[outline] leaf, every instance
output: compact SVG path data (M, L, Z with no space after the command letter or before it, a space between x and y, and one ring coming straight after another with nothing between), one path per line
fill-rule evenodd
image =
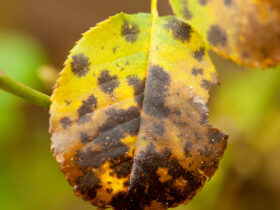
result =
M57 159L61 164L61 169L77 194L100 208L111 207L118 209L164 209L188 202L203 185L214 173L226 146L226 136L208 124L207 100L209 87L217 82L216 73L207 53L207 49L198 33L193 30L191 26L171 16L158 18L147 14L126 15L122 13L108 19L86 33L73 49L62 72L52 98L50 128L52 135L52 148Z
M207 41L212 45L214 50L238 63L246 66L259 67L275 66L280 63L280 4L278 0L170 0L173 10L177 16L185 20L199 30Z

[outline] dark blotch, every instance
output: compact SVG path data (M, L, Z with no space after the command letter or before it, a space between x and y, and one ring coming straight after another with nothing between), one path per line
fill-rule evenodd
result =
M159 122L161 123L154 123L153 127L153 131L157 134L161 136L163 136L163 135L165 131L165 127L163 122Z
M223 46L226 46L227 44L227 35L225 31L220 27L216 25L212 25L208 33L208 40L212 45L217 46L219 44Z
M195 139L194 137L195 140L200 140L201 139L200 135L196 132L194 134Z
M204 80L206 79L202 80L201 84L199 85L206 90L209 90L212 84L209 80Z
M64 129L66 129L70 126L71 126L72 123L69 117L65 117L60 120L60 121Z
M142 209L146 206L150 206L152 201L156 201L162 203L166 209L174 205L182 202L188 198L191 198L193 193L199 188L201 187L201 178L199 174L194 175L194 172L187 170L181 166L178 160L172 157L172 153L167 149L157 153L155 147L151 142L145 150L137 154L134 160L134 164L133 175L131 179L128 193L120 193L112 199L111 205L116 209ZM160 168L168 168L168 174L171 178L163 183L160 181L160 177L156 171ZM179 187L174 183L179 180L185 180L186 185Z
M190 125L186 122L184 121L176 121L173 123L177 124L175 125L182 128L185 128Z
M209 138L209 143L212 144L217 143L223 140L225 136L225 135L218 130L216 129L209 129L208 133L207 134L208 140Z
M117 75L111 76L109 71L106 69L104 70L102 70L98 78L98 83L102 91L106 93L112 94L114 90L114 89L118 87L120 83L119 83Z
M198 152L202 155L206 157L211 157L211 154L212 156L215 152L210 149L206 146L204 146L204 149L198 149Z
M84 55L83 53L79 53L79 54L73 56L72 59L73 60L71 64L72 69L71 67L73 73L77 75L79 77L85 76L88 71L89 71L89 67L90 63L89 62L89 58Z
M203 69L201 68L193 68L192 71L192 75L196 76L199 75L203 75Z
M72 102L73 101L65 100L66 105L69 106Z
M180 109L176 108L174 110L174 114L175 114L179 117L183 116L182 115L182 113Z
M199 3L204 6L205 5L206 5L208 0L199 0Z
M111 162L110 168L113 169L114 173L116 174L118 178L124 178L128 176L131 172L133 161L133 159L131 157L123 155L116 159L112 161Z
M166 25L167 28L172 30L172 33L175 39L185 42L183 41L189 41L189 40L191 36L192 29L190 25L186 23L175 18L173 18L169 20L169 21Z
M94 150L88 149L85 151L78 150L75 155L75 163L79 166L81 170L84 170L89 167L95 168L99 168L106 161L111 161L121 156L127 152L130 149L121 142L116 139L112 138L110 141L103 136L102 140L106 140L103 145L101 144L97 144L102 146L102 150Z
M76 187L75 191L79 191L82 194L88 199L93 199L96 197L97 191L101 187L99 178L95 176L91 170L87 170L89 171L85 171L83 176L77 178L76 183L77 181L77 189Z
M227 6L229 6L232 2L232 0L224 0L224 4Z
M136 194L135 196L131 195L132 196L128 195L128 193L121 192L112 198L111 205L114 209L131 210L140 210L144 209L144 204L139 202L135 202L132 198L132 197L136 197Z
M202 47L200 49L194 52L194 56L196 60L197 59L199 61L201 61L202 60L204 55L205 55L205 49L206 48Z
M85 133L83 132L80 133L81 141L84 145L85 144L90 142L91 140L92 142L92 138Z
M169 115L170 111L169 106L168 108L165 104L166 96L168 91L168 87L170 83L170 78L168 73L166 72L160 67L156 65L151 65L149 69L146 87L145 94L145 100L143 106L143 111L158 118L166 117Z
M113 165L118 165L124 158L123 156L129 151L129 147L120 141L129 134L133 136L137 134L139 130L139 121L140 113L138 107L132 107L126 110L120 109L121 110L111 109L106 112L108 116L107 121L102 125L100 127L95 137L91 138L94 144L99 145L100 149L96 150L92 150L89 148L85 151L81 150L77 151L75 160L77 165L82 169L89 167L97 168L107 160ZM119 175L124 174L125 168L128 168L127 164L119 167Z
M81 106L79 107L78 111L80 118L87 114L92 112L97 106L97 99L92 95L90 95L88 99L83 101Z
M87 123L91 121L91 117L87 115L83 116L79 116L81 117L78 119L78 124L81 124L79 125Z
M106 113L108 116L108 118L106 122L100 127L100 131L103 132L104 132L111 129L117 127L115 126L121 125L126 122L136 119L138 119L140 115L140 112L138 108L136 107L130 107L129 109L125 110L119 110L111 109L106 112ZM134 134L136 134L134 128L125 127L127 128L126 132L133 135Z
M201 118L200 123L201 125L205 125L206 124L208 119L208 115L203 113L202 115L201 113Z
M145 80L140 80L138 76L132 76L128 77L128 84L134 88L134 93L135 99L139 107L142 107L143 101L144 92L145 84Z
M121 35L125 37L126 41L133 43L136 41L140 32L139 28L136 24L128 22L129 21L124 21L123 26L122 24Z
M113 192L113 189L109 188L106 189L106 190L109 194Z
M114 52L112 53L115 53L117 49L116 47L113 47L112 51Z
M192 150L192 143L189 141L187 141L184 147L184 151L186 156L190 156L190 154Z
M128 187L130 182L129 181L129 180L123 183L124 188L125 187Z
M250 57L248 53L244 51L244 52L241 53L244 58L247 59Z

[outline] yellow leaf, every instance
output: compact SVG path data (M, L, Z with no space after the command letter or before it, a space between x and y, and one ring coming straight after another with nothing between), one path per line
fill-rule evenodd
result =
M226 146L227 137L209 124L207 107L208 91L211 85L217 82L215 70L209 58L206 47L199 34L193 30L191 26L171 16L163 17L147 14L126 15L122 13L110 18L88 31L72 50L58 81L56 88L51 98L52 102L50 110L50 131L52 135L52 148L64 174L76 193L100 208L112 207L116 209L164 209L188 202L203 185L214 173Z
M246 66L259 67L263 67L274 66L280 63L280 4L279 0L170 0L173 10L177 16L185 20L199 30L208 42L212 45L214 50L238 63Z

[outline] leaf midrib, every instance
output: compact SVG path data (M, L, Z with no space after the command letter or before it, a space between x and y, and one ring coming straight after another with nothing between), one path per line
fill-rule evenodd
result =
M131 168L130 176L129 178L128 193L130 190L130 188L132 185L131 181L133 169L135 164L136 164L135 161L136 145L139 139L138 139L141 127L142 116L143 112L143 107L146 97L146 89L149 72L149 68L151 64L150 62L151 60L152 45L155 35L156 22L158 18L158 14L157 13L155 14L152 13L151 15L152 19L151 33L150 40L150 47L148 53L148 59L147 64L146 77L145 84L143 90L143 95L144 95L141 107L139 118L139 125L138 130L137 139L134 144L135 146L133 154L133 162Z

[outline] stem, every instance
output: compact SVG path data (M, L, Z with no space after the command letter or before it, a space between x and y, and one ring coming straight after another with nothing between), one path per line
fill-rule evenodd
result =
M151 0L151 11L152 15L157 16L158 16L157 4L157 0Z
M48 96L25 85L15 81L10 78L1 71L0 72L0 89L2 89L5 91L9 92L22 98L36 105L38 105L44 108L49 109L51 101L50 103L50 101L49 96Z

